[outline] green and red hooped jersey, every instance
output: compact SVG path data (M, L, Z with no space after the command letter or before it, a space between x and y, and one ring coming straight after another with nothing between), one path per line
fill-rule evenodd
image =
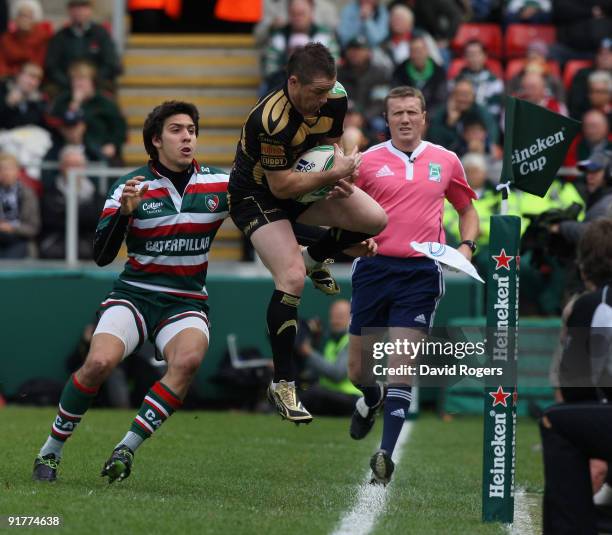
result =
M126 238L128 259L119 278L123 282L147 290L203 299L208 299L205 285L209 251L216 233L228 214L227 191L228 175L219 169L198 165L194 160L194 171L181 197L170 180L162 176L149 166L143 166L117 180L110 189L98 225L97 231L103 230L120 208L120 200L126 181L136 176L144 176L149 188L140 204L130 217Z

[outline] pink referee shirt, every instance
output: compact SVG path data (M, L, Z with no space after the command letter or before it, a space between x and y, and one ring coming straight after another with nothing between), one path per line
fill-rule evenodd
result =
M437 145L422 141L412 154L410 158L387 141L372 147L364 153L356 185L371 196L381 205L388 215L388 224L384 231L376 237L379 254L394 257L415 257L423 255L413 250L410 245L411 241L424 242L430 241L445 243L445 235L443 227L444 198L447 198L457 210L463 209L477 196L467 183L463 168L456 154Z

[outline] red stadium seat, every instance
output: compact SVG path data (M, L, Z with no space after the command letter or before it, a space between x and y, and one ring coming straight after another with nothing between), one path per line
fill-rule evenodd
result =
M527 52L527 48L530 43L534 41L543 41L550 45L556 41L556 30L554 26L550 25L512 24L508 26L505 35L505 57L509 59L524 57Z
M517 58L509 61L506 67L505 72L505 80L507 81L511 79L519 73L524 67L526 63L526 58ZM547 62L548 72L552 75L558 78L562 77L561 76L560 69L558 62L551 60Z
M563 83L566 89L570 88L572 81L577 72L582 69L592 66L592 61L588 60L569 60L565 65L563 76Z
M447 79L450 80L456 78L460 71L464 68L466 63L463 58L459 58L451 61L451 63L447 72ZM498 77L503 80L503 70L500 62L494 59L488 58L486 64L487 68L494 74Z
M500 59L502 54L502 35L500 27L496 24L484 23L464 23L459 28L457 33L451 43L451 46L455 54L458 55L462 53L466 43L472 40L477 40L483 43L488 55Z

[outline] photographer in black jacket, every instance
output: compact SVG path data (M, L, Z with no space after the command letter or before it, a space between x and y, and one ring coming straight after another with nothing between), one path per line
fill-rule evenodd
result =
M587 226L579 243L578 258L581 275L588 288L597 288L582 295L571 306L563 342L564 348L559 369L559 376L563 402L546 410L540 424L543 447L545 478L543 525L544 534L566 535L573 534L589 535L598 533L598 516L593 501L593 491L598 489L606 477L608 464L612 461L612 404L607 402L612 399L612 286L612 219L604 218L593 222Z

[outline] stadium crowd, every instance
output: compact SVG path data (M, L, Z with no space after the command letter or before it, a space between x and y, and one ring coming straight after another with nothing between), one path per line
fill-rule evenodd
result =
M309 42L322 41L338 60L338 79L348 91L349 105L345 126L346 150L356 146L363 150L389 136L382 110L384 97L393 86L412 85L424 92L429 112L425 139L454 151L463 159L471 185L481 193L475 204L481 219L478 265L486 255L488 217L500 209L495 187L500 177L504 128L504 95L512 95L582 121L582 130L564 161L567 169L543 200L517 191L512 196L511 212L524 217L523 232L545 212L568 209L574 202L582 206L578 221L591 201L585 177L575 169L578 163L611 149L612 88L612 1L592 0L578 3L570 0L344 0L262 0L262 19L254 26L254 37L261 49L261 95L283 80L285 63L293 50ZM86 0L67 1L67 24L54 32L38 0L11 1L10 19L0 41L0 258L63 258L63 240L48 237L63 230L65 183L66 168L95 162L102 165L121 165L122 147L126 140L126 123L115 99L121 62L107 28L93 21L93 4ZM531 305L535 313L552 314L560 312L560 302L548 296L559 293L567 278L561 261L547 250L526 266L525 281L540 290ZM101 199L93 178L83 176L79 183L79 202L83 216L100 208ZM458 234L450 209L446 226L450 243ZM91 230L90 221L84 216L80 222L83 237ZM13 172L10 154L16 158L19 181L10 180ZM80 259L90 258L91 251L82 243ZM609 158L598 159L609 176ZM23 218L34 218L25 232ZM601 189L610 187L608 175Z

